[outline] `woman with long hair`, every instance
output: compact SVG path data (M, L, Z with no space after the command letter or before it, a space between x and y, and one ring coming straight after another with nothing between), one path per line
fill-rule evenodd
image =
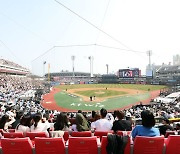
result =
M6 123L8 123L10 121L9 116L5 114L6 115L3 115L0 121L0 129L4 129L2 130L7 131L8 128L6 128Z
M49 134L47 130L48 129L46 125L43 123L42 122L42 117L41 113L36 113L33 117L33 124L30 128L30 131L33 132L45 132L48 137L49 135Z
M21 132L25 133L30 131L31 122L32 118L31 115L25 115L20 119L20 123L16 126L15 131L17 132Z
M58 116L57 114L57 118L56 121L54 125L54 130L57 131L58 130L67 131L71 130L69 128L69 122L66 114L62 113L61 112Z

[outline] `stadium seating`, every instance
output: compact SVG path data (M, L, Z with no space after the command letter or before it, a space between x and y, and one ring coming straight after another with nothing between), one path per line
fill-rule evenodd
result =
M117 131L117 135L123 136L126 135L130 136L130 135L132 131Z
M69 138L68 147L68 154L98 154L98 148L97 141L97 137L71 137Z
M133 152L134 150L133 154L162 154L163 152L164 142L164 138L163 136L155 137L150 137L140 136L136 136L135 140L134 141L134 145Z
M11 132L7 133L9 132L4 132L3 136L6 138L24 138L23 132Z
M74 137L91 137L92 136L91 131L83 131L81 132L71 132L71 136Z
M169 135L175 135L175 131L166 131L165 138L168 138Z
M69 139L69 132L67 131L50 131L50 137L63 137L65 142Z
M168 137L166 141L165 140L166 148L166 154L179 154L180 152L180 135L171 135L169 136Z
M8 138L2 138L1 141L1 145L3 153L4 154L32 154L32 147L33 147L31 142L29 138L16 138L12 139Z
M64 131L50 131L50 137L63 137L64 133Z
M36 136L37 137L47 137L46 133L44 132L26 132L26 137L29 137L31 139L29 140L34 140Z
M65 131L63 137L65 142L68 141L69 137L69 132L67 131Z
M6 132L2 129L0 129L0 132L3 136L3 133Z
M94 134L94 136L96 136L100 138L101 141L102 136L107 136L109 132L110 133L113 133L113 131L95 131Z
M8 129L8 132L15 132L15 129Z
M35 150L36 154L65 154L65 146L64 139L62 138L50 138L36 137L35 140Z
M107 136L102 136L101 143L101 154L107 154L106 149L106 147L108 143ZM128 142L124 150L124 154L130 154L131 149L130 148L130 137L128 141Z

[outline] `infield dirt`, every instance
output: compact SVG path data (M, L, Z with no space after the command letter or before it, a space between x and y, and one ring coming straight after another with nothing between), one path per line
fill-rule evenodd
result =
M131 89L119 88L108 88L107 90L115 91L119 91L126 92L126 94L117 95L113 96L101 97L95 97L95 101L94 99L93 102L98 102L106 100L106 99L116 97L128 95L135 95L144 93L144 91L140 90ZM93 90L97 90L97 92L100 90L104 90L104 88L80 88L76 89L70 89L66 92L80 97L84 100L83 101L87 102L91 102L89 97L87 96L81 95L75 92L80 91L86 91Z

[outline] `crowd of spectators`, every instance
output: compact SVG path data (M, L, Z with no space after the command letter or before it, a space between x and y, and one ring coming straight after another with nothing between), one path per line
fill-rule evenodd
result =
M43 89L43 85L37 81L36 82L29 78L21 76L4 75L0 75L0 129L7 131L11 128L15 129L18 132L46 132L48 137L50 131L69 131L70 133L73 131L88 131L88 130L93 132L98 131L114 131L115 133L120 130L123 131L132 131L132 138L134 138L138 135L143 136L154 136L165 135L167 130L179 130L179 123L170 123L169 119L176 118L180 118L180 103L178 99L174 102L166 104L161 103L157 103L146 105L140 104L127 109L121 111L117 110L113 112L109 113L103 108L99 111L92 111L92 113L84 112L80 110L76 113L66 113L55 111L46 110L41 106L40 102L36 100L37 95L35 94L30 97L25 98L20 97L28 91L38 88ZM156 119L158 118L162 120L157 123Z
M37 97L38 97L35 93L35 89L41 89L43 88L42 83L41 85L39 81L34 81L30 78L23 76L9 75L1 74L0 77L0 117L1 117L5 114L10 116L7 111L13 111L9 113L14 113L21 111L22 109L25 113L32 112L36 113L38 111L42 111L43 109L40 104L41 103L37 102Z
M0 65L5 65L11 67L23 69L27 70L27 69L18 64L11 61L6 60L4 59L0 59Z

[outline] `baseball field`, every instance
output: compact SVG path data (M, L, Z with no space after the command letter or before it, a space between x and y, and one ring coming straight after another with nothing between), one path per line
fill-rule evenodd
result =
M102 107L107 109L110 111L112 111L116 109L122 109L130 107L141 102L144 103L149 103L150 100L154 98L159 95L160 89L161 89L167 88L165 86L155 85L151 85L131 84L80 84L76 85L60 85L56 87L53 88L50 93L43 96L43 98L42 105L46 108L54 110L65 111L76 111L82 109L80 110L87 111L98 110L102 108Z

